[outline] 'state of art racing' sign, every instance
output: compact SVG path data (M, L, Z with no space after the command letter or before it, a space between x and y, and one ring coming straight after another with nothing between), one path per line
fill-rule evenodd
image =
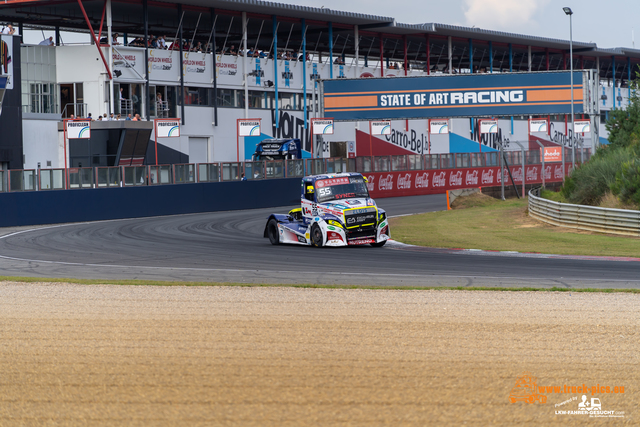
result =
M67 134L68 139L90 139L90 121L80 121L71 120L67 121L66 120Z
M411 119L444 117L460 117L568 114L571 110L570 72L487 74L475 74L447 76L323 80L323 90L324 114L333 116L335 121L373 120L383 117L387 119ZM583 71L574 71L574 105L576 114L584 113L583 102L585 91L583 87Z

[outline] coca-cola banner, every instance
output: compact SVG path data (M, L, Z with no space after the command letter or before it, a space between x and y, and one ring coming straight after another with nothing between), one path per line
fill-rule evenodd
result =
M446 190L498 186L501 185L500 167L483 167L481 168L430 170L364 173L368 180L367 186L371 196L375 198L444 193ZM526 165L525 170L525 184L534 184L542 182L541 165ZM545 165L545 182L556 182L562 180L562 164ZM522 166L511 166L511 174L516 185L522 185L523 173ZM503 168L503 174L505 185L512 185L507 168ZM570 169L570 165L566 164L565 169L567 173Z

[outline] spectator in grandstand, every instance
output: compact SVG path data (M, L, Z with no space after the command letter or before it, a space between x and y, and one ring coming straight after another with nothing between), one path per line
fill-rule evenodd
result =
M110 115L108 119L110 121L114 121L115 119L114 113L110 113Z
M112 45L120 45L120 43L118 41L119 34L118 33L114 33L112 39Z
M123 120L121 118L121 114L118 114L116 118L116 120Z
M96 121L102 121L102 116L99 115Z
M48 39L45 39L38 44L41 45L48 46L52 46L54 45L53 38L51 35Z
M15 33L15 28L11 25L13 24L7 24L6 26L2 28L1 34L10 35L14 35Z
M158 37L157 43L157 47L161 49L167 49L167 46L165 40L166 40L166 36L163 35L163 36Z
M238 54L236 50L235 45L231 45L231 46L228 51L228 54L231 55L236 55Z
M137 113L136 113L132 120L133 121L141 121L141 118L139 114Z
M151 35L149 39L149 47L154 48L154 49L158 47L157 42L158 39L153 35Z
M192 52L196 52L201 53L203 49L202 50L202 46L201 42L197 42L196 47L195 45L192 49Z
M132 115L130 113L126 116L128 117L124 120L131 121L132 121Z

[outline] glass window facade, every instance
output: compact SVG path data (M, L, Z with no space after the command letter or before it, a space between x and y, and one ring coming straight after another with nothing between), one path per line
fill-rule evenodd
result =
M55 49L48 46L21 46L21 53L22 81L22 108L24 113L42 113L55 114L60 113L60 109L58 101L56 81L56 62Z

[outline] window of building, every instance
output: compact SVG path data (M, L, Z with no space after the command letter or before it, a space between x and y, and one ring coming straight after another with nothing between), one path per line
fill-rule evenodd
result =
M60 112L56 87L56 62L55 49L48 46L39 46L21 46L21 53L22 83L22 108L24 113L47 113L54 114Z

